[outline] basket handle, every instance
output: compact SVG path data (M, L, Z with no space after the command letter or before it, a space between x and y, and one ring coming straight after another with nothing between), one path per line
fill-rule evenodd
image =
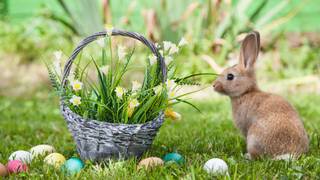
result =
M162 74L162 80L163 84L166 80L167 76L167 71L164 59L159 52L154 44L141 35L135 32L129 32L124 30L114 29L113 28L111 36L123 36L132 38L137 40L141 42L148 47L157 58L158 61L160 61L160 66ZM103 37L107 36L107 31L101 31L103 32L99 32L87 37L80 42L77 47L76 47L67 61L64 67L64 68L61 87L64 91L66 85L67 79L70 73L71 67L74 61L77 56L85 46L101 37Z

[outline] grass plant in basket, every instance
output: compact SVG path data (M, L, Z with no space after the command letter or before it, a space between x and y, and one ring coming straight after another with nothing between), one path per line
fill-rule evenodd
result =
M188 84L196 84L189 79L193 77L201 74L196 74L180 78L176 76L176 69L175 62L171 60L186 43L183 38L178 45L166 41L161 44L156 46L138 34L114 29L108 31L92 35L82 41L67 61L63 73L61 67L62 52L55 52L56 60L52 63L46 62L50 79L54 88L61 95L62 112L67 120L71 117L72 121L69 121L68 126L71 130L77 144L80 155L86 159L95 159L97 158L88 152L87 148L78 146L86 146L87 141L83 142L75 137L80 133L76 130L82 127L84 131L90 126L86 124L76 128L74 123L75 119L83 119L86 121L99 121L111 123L114 126L128 124L146 124L158 118L163 112L168 117L176 119L181 116L172 110L172 106L180 102L186 103L194 107L192 104L182 98L191 92L177 95L181 85ZM74 69L70 67L78 54L85 46L99 37L103 37L97 41L101 48L98 58L84 55L75 62ZM114 36L118 35L130 37L139 40L151 50L149 54L129 44L127 48L123 46L116 40L114 44ZM135 133L143 130L147 125L141 125L133 133L121 131L125 134L129 134L127 139L122 137L120 141L129 141L123 143L123 147L114 151L121 153L121 152L128 153L129 149L134 151L133 144ZM140 81L131 79L131 83L126 82L125 77L135 77L130 73L134 73L135 69L142 69L136 65L144 63L141 60L145 61L144 76ZM109 134L102 127L101 132L97 132L98 137L102 134ZM116 139L115 134L119 134L110 130L111 137ZM104 147L100 147L95 151L105 148L108 153L109 144ZM133 58L134 54L139 54L138 58ZM95 68L93 74L89 67ZM98 156L109 156L102 153ZM158 128L162 123L163 117Z

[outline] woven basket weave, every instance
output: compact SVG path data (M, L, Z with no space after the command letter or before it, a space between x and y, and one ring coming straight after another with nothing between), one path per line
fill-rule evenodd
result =
M155 119L144 124L120 124L104 122L91 119L85 119L70 110L66 103L69 100L65 98L63 91L60 102L61 112L67 122L68 128L74 138L77 148L77 150L83 160L104 161L111 159L125 159L129 157L135 157L139 158L151 145L153 140L162 124L164 120L164 115L162 111ZM135 39L141 42L148 47L157 58L161 69L161 78L164 83L166 80L166 68L163 57L162 57L153 43L137 33L114 29L112 30L112 36L123 36ZM62 84L63 89L65 89L72 64L80 51L87 45L100 37L105 37L108 33L105 31L94 34L86 38L79 43L66 63L64 69Z

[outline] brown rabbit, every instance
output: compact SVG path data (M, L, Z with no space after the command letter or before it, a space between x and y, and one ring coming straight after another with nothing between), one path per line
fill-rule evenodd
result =
M239 61L239 64L228 68L224 70L214 83L214 90L230 97L232 105L232 111L235 124L240 130L245 137L247 142L247 146L248 158L256 158L262 155L272 156L275 159L280 159L295 158L308 151L309 141L306 132L297 112L286 100L279 96L261 91L257 85L254 66L259 53L260 45L260 36L258 32L250 32L245 38L242 43Z

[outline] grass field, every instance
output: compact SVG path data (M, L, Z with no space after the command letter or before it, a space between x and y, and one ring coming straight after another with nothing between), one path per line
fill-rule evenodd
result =
M194 102L202 110L202 114L198 113L187 106L181 105L177 109L183 116L182 120L178 122L166 121L155 140L153 146L143 157L156 156L163 157L166 153L174 151L183 155L187 162L181 166L173 164L160 167L150 171L137 170L136 160L132 159L120 164L113 163L97 171L94 165L87 162L84 170L72 178L85 179L210 179L214 178L201 169L207 159L218 157L224 159L229 165L230 179L269 179L273 177L277 179L314 179L319 178L320 170L319 145L320 135L319 131L320 127L320 96L313 94L295 94L288 97L298 110L304 122L311 140L310 150L307 155L294 162L274 161L263 159L256 161L248 161L242 156L245 152L245 142L233 125L231 118L231 112L228 98L224 97L214 98L203 101ZM50 144L67 157L78 156L71 136L68 132L64 121L59 112L58 99L52 94L47 95L47 90L40 90L30 98L16 99L5 97L0 97L0 162L4 164L11 153L16 150L27 150L38 144ZM20 177L38 179L65 179L65 174L57 170L44 166L41 160L36 160L31 163L29 173L10 176L11 180ZM229 179L228 177L217 177L223 179Z

